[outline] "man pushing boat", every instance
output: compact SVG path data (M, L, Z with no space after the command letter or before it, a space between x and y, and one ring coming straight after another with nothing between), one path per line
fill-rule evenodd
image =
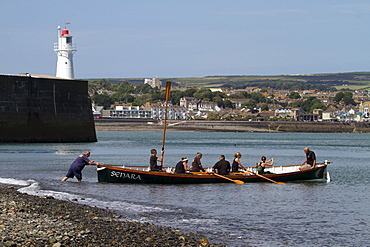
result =
M77 178L77 182L81 182L82 178L82 170L84 169L85 165L99 165L99 163L95 163L94 161L90 161L88 158L90 155L90 151L85 151L84 154L78 156L74 162L71 165L68 171L66 176L62 179L62 181L66 181L67 179L72 178L75 176Z

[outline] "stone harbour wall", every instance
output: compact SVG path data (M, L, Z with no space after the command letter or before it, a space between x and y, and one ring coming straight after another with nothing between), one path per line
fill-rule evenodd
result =
M28 76L16 76L0 75L0 142L93 142L97 141L92 113L91 103L87 91L87 81L40 78L36 78Z

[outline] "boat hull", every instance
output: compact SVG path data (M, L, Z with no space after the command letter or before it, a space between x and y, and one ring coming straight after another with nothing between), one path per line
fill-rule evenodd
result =
M215 183L232 183L232 181L206 173L198 173L194 174L190 173L183 174L179 174L164 172L156 172L144 171L109 165L100 165L97 167L98 179L99 182L116 183L136 183L159 184L192 184ZM302 171L296 171L277 174L265 174L264 176L275 181L293 181L302 180L323 179L325 178L327 165L324 164L316 168ZM225 177L235 180L240 180L244 182L268 182L265 179L253 174L245 174L227 175Z

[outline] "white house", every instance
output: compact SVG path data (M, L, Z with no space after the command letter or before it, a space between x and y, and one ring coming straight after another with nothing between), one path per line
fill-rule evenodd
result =
M157 87L159 88L157 89L161 89L161 82L160 80L156 78L151 78L153 79L144 79L144 84L149 84L152 88Z
M148 119L152 118L152 112L149 110L141 110L139 106L125 106L119 105L115 107L115 110L109 110L109 117L112 118L116 118L135 119Z
M184 120L188 119L188 113L186 109L186 108L174 105L173 105L169 103L167 110L167 118L165 119L172 120ZM166 111L165 103L160 103L162 104L151 104L151 106L152 118L158 120L163 120L165 116L165 109Z

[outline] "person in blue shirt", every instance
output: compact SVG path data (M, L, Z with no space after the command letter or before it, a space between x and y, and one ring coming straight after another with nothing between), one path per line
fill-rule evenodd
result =
M70 178L76 177L77 181L77 182L81 182L82 178L82 170L84 169L85 165L99 165L99 163L95 163L94 161L90 161L88 158L90 155L90 151L85 151L84 154L78 156L74 162L71 165L68 171L66 176L61 180L64 181L65 181Z

